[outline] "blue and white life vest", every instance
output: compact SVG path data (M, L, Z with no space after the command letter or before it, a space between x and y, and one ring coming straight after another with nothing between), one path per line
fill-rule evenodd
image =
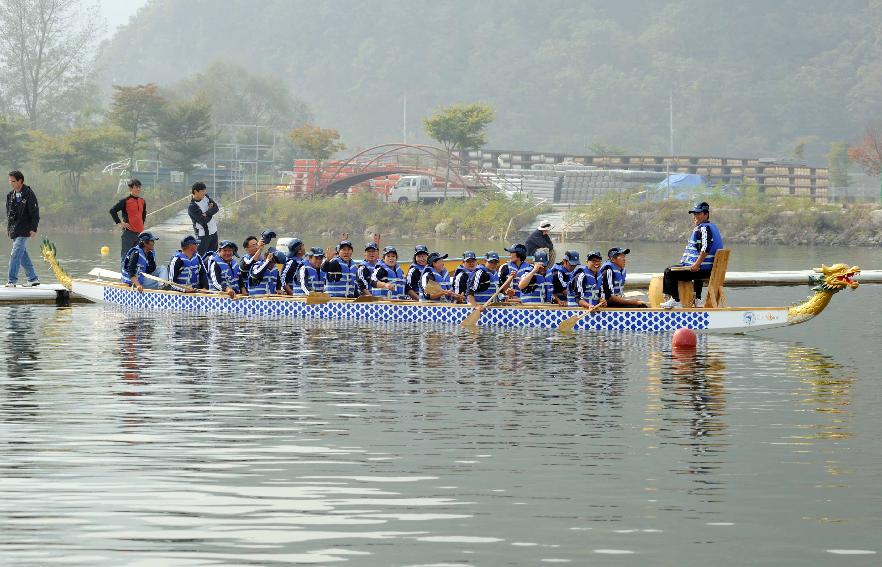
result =
M307 263L301 266L298 277L299 285L294 289L295 295L305 295L309 292L324 292L327 283L326 274L321 269L317 269Z
M428 266L419 264L414 261L409 268L408 272L406 276L406 289L411 289L411 284L414 272L418 273L417 274L416 281L416 286L412 288L415 292L419 293L420 286L420 282L423 274L425 270Z
M179 250L173 255L169 265L169 276L176 283L193 287L199 285L199 274L202 267L202 259L198 254L194 254L190 259L183 252ZM182 267L176 276L174 272L175 264L180 263Z
M209 266L211 259L217 256L217 252L214 250L209 250L202 256L202 260L203 266L207 274Z
M601 292L597 277L587 266L579 265L573 272L568 286L567 297L568 307L579 307L578 299L583 299L591 305L596 305L599 303Z
M255 282L253 277L250 279L248 291L251 296L255 295L272 294L276 293L279 276L279 272L274 258L272 257L260 264L254 264L252 267L252 274L257 272L269 262L272 268L264 270L263 275L259 281Z
M405 280L403 272L398 264L393 267L387 265L384 261L380 261L376 266L374 273L382 267L386 273L385 282L395 284L395 290L390 290L374 287L371 290L372 295L392 299L400 299L405 297Z
M681 265L693 265L699 256L702 243L699 239L700 229L705 226L712 236L712 241L707 250L707 253L700 266L700 270L710 270L712 267L716 251L724 247L723 239L716 225L709 222L704 222L696 226L692 233L681 258Z
M605 261L601 266L598 272L597 288L602 291L603 279L606 278L606 272L611 271L613 278L611 289L612 295L622 296L624 292L624 289L627 273L626 269L621 269L609 261Z
M356 294L356 280L358 264L350 259L348 263L338 256L334 260L340 268L340 273L332 272L327 274L328 278L326 286L326 291L333 297L354 297Z
M492 271L483 265L479 265L470 277L469 288L473 290L475 299L480 304L486 303L496 292L501 282L498 273ZM489 281L489 285L483 290L475 289L482 274L487 274Z
M455 270L451 278L451 289L453 289L455 293L467 293L468 287L468 282L477 268L470 270L464 265L460 265ZM457 286L457 282L458 278L462 282L466 282L460 285L463 287Z
M447 291L451 289L450 280L448 271L445 269L441 272L436 271L433 267L427 266L420 281L420 299L424 301L447 301L450 299L446 296L442 296L437 300L432 300L427 293L425 289L425 285L430 275L443 291Z
M298 285L297 278L297 273L302 265L301 258L294 255L288 255L280 273L281 284L290 286L296 294Z
M546 275L541 274L537 272L533 276L526 290L521 290L520 300L525 304L533 304L549 302L551 298L551 292L550 290L551 284ZM533 265L525 263L520 270L516 279L520 281L527 274L533 270Z
M228 263L216 254L209 259L207 273L208 271L209 285L210 289L217 291L222 291L225 289L232 289L236 293L240 293L239 284L239 276L240 272L238 263L233 261ZM217 271L221 273L217 277Z
M377 266L377 262L369 262L366 260L362 260L357 263L356 274L356 283L359 295L365 290L370 290L371 288L370 279L374 270Z
M559 277L563 281L564 291L567 290L569 282L573 275L575 270L569 271L560 263L555 263L546 273L546 277L549 287L549 293L555 294L554 283Z
M530 265L526 262L523 262L519 265L514 264L511 260L500 268L498 273L500 282L505 282L512 273L514 273L515 277L512 281L510 287L515 293L515 297L520 296L521 290L517 287L520 279L519 274L522 268Z
M128 285L132 285L133 281L128 275L127 265L129 260L136 262L138 267L136 273L136 277L139 283L143 286L144 280L143 273L153 273L148 270L152 260L155 272L155 254L153 250L146 254L142 246L136 245L129 249L126 254L121 263L121 282ZM137 251L137 256L131 257L133 251Z

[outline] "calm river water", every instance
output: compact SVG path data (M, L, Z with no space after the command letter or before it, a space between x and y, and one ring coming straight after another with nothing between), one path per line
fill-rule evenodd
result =
M512 565L879 565L882 560L882 324L882 285L838 294L826 313L808 324L751 336L702 336L696 354L672 353L669 335L576 335L427 326L260 320L135 313L94 305L0 307L5 342L0 369L0 563L11 565L257 565L342 562L375 566ZM882 268L882 250L734 246L731 269L803 268L840 261ZM100 244L119 245L116 236L56 237L64 265L76 275L97 264L116 268L117 248L109 260L96 255ZM732 304L790 304L809 293L806 287L730 291ZM630 268L634 271L657 269L679 256L677 244L636 244ZM467 246L484 252L488 242L431 243L457 255ZM174 236L161 240L163 257L174 248ZM41 260L37 267L45 283L51 279Z

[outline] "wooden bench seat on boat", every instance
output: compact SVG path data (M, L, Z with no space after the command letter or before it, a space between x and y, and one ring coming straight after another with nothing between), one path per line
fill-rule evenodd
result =
M712 308L726 306L726 296L723 287L729 259L730 249L721 249L716 252L709 279L705 280L706 297L704 307ZM678 283L678 289L682 306L686 308L694 307L694 287L692 281L683 281ZM650 307L659 309L662 297L662 276L656 276L650 283L649 295Z

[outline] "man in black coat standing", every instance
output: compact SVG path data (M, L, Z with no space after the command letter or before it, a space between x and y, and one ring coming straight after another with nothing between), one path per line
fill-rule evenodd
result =
M13 241L6 287L13 287L17 284L19 271L22 266L26 274L28 286L36 286L40 284L37 274L27 251L28 238L37 234L39 219L39 209L37 199L30 187L24 184L24 176L19 170L9 171L9 183L12 189L6 196L7 234Z
M539 223L536 230L531 233L525 242L527 252L527 256L533 256L537 249L548 249L549 257L554 258L552 253L554 245L549 235L549 231L554 227L550 221L544 220Z

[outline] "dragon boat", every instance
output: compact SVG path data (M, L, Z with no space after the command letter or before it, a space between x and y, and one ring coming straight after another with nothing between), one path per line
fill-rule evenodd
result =
M586 309L543 305L495 304L485 309L478 321L482 327L557 329L567 320L573 331L664 332L685 328L706 332L733 333L750 332L806 322L821 313L836 293L847 288L856 289L860 283L854 279L860 272L860 267L837 264L815 269L813 293L806 300L789 307L734 307L663 309L627 309L607 308L588 313ZM184 293L160 290L138 291L117 281L102 279L71 278L57 263L54 246L44 242L42 253L60 282L75 294L96 302L139 311L165 311L198 314L225 314L238 316L275 318L360 320L366 321L459 324L474 310L468 305L392 300L361 302L350 299L332 299L316 303L299 296L239 296L234 298L218 293Z

